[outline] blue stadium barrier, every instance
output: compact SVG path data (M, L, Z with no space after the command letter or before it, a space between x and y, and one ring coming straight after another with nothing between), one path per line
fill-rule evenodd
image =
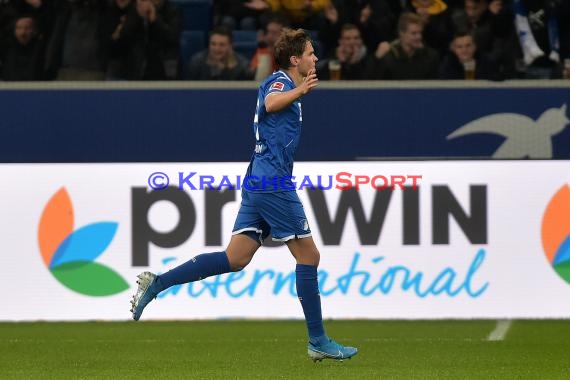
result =
M392 82L343 82L335 83L323 82L314 92L303 97L303 134L297 155L299 161L343 161L367 159L456 159L500 157L508 141L512 158L537 157L534 152L543 151L539 158L570 159L570 127L568 120L570 101L570 83L562 81L528 81L522 84L477 82L471 84L442 82L409 82L400 84ZM257 94L257 82L228 83L169 82L157 89L157 84L109 83L83 89L76 84L56 83L33 89L27 84L3 84L0 93L2 116L0 123L0 162L216 162L248 160L254 147L252 122Z

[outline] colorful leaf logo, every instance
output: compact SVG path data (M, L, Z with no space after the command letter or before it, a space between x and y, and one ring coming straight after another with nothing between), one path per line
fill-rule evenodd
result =
M74 217L72 205L69 195L64 187L53 195L47 204L40 219L38 234L39 246L43 261L54 277L65 286L72 290L85 295L94 296L106 296L119 293L129 288L127 282L114 270L104 265L93 261L105 251L113 239L119 224L115 222L100 222L87 225L73 231Z
M559 276L570 284L570 186L565 185L555 194L547 206L543 217L542 226L542 239L543 249L549 261Z

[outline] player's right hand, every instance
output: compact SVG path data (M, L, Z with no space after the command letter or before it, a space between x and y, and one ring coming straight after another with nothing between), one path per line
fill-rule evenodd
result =
M314 88L318 85L318 79L316 73L316 69L313 68L308 71L307 75L303 80L302 86L303 90L302 93L305 94L312 90Z

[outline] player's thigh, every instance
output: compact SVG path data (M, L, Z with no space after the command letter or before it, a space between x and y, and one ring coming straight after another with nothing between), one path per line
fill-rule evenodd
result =
M259 242L260 243L270 234L271 230L270 226L263 217L259 211L259 208L255 201L248 192L243 192L241 205L235 220L234 226L232 232L233 235L244 234Z
M297 238L286 241L286 243L290 251L296 260L298 264L318 266L320 259L320 254L312 237L308 236L303 238Z
M260 214L265 221L269 224L272 234L273 240L285 242L292 239L308 237L312 235L308 224L303 205L296 192L291 191L289 192L281 192L261 194L254 194L253 198L256 202Z
M232 271L239 271L249 264L255 253L260 246L260 243L245 234L236 234L231 237L230 242L226 250L227 257Z

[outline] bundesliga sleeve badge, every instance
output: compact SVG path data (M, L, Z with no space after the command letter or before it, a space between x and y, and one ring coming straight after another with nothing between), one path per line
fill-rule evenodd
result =
M272 90L283 91L284 87L284 83L280 82L275 82L271 85L270 90Z

